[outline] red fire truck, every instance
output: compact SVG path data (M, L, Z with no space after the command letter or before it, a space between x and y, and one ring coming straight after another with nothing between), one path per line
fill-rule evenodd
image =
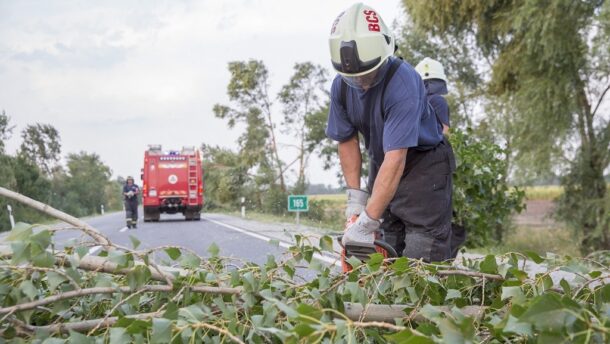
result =
M173 214L182 213L187 221L192 220L200 220L204 200L203 193L203 173L200 152L192 147L186 147L179 151L162 152L161 145L150 145L145 153L144 164L141 177L143 181L142 194L144 214L144 222L159 221L161 213Z

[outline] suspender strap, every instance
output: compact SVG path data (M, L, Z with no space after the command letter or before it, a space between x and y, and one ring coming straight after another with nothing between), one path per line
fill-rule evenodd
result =
M346 112L347 110L347 89L348 85L347 84L343 78L341 79L340 98L340 103L343 107Z
M392 63L384 79L382 88L381 93L380 107L382 119L385 123L385 118L386 116L384 102L385 91L390 81L396 72L397 70L403 62L402 58L399 58L392 62Z

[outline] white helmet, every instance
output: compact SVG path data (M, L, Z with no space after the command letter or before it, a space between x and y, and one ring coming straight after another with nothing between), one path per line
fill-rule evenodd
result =
M444 72L444 68L442 64L435 60L428 57L425 57L422 61L418 63L415 69L420 75L423 80L434 79L439 79L447 82L446 76Z
M345 78L349 84L350 78L362 76L376 70L393 54L395 45L394 38L389 29L374 9L361 3L356 3L340 14L335 20L332 26L329 41L332 63L335 70Z

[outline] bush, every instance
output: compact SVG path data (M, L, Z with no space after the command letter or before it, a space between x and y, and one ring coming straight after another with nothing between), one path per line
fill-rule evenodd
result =
M470 246L482 246L490 244L492 240L498 243L502 241L504 233L511 223L511 214L524 210L524 199L525 193L522 189L515 187L510 187L507 182L507 162L503 158L504 150L492 142L476 139L469 130L465 132L456 130L451 133L450 141L455 152L457 167L454 177L453 205L454 209L454 223L465 227L468 235L466 244Z

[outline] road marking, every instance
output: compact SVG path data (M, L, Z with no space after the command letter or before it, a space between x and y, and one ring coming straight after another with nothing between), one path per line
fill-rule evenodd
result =
M100 249L101 251L101 246L94 246L90 248L88 252L88 255L92 255L96 254Z
M204 219L216 224L236 231L241 233L264 241L269 242L273 240L278 240L259 234L231 225L220 222L215 220L209 219ZM330 257L316 253L312 256L317 260L340 267L341 265L338 257ZM287 249L292 246L292 244L279 240L279 246Z
M120 232L124 232L128 230L128 229L126 226L122 228L118 231Z

